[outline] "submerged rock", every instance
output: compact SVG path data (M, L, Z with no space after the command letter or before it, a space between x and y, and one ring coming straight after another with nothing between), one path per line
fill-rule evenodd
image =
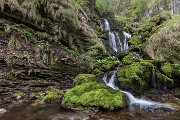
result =
M150 82L151 76L152 78L153 65L151 63L145 62L137 62L119 69L117 75L118 78L117 83L119 84L120 88L124 88L124 89L133 91L134 92L139 93L148 88L148 86Z
M125 102L124 98L125 98L124 94L116 90L113 90L101 83L95 82L87 82L89 83L84 83L73 88L65 93L64 97L61 104L62 104L63 107L72 109L76 108L87 107L93 107L99 109L105 109L112 110L125 107Z

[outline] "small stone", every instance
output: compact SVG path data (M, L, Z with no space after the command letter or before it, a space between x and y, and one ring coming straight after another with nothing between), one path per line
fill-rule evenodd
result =
M0 108L0 114L3 114L7 112L7 110L3 108Z

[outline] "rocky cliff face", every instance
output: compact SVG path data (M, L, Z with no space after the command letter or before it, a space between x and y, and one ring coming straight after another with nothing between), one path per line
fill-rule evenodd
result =
M83 73L87 71L88 65L84 63L84 58L81 57L81 54L84 54L89 51L94 50L98 52L97 54L101 55L106 52L102 43L98 38L95 33L95 29L99 30L97 26L99 19L97 16L95 11L92 6L93 2L88 0L82 1L71 0L69 1L63 0L59 1L55 0L31 0L33 1L25 0L1 0L0 3L1 12L0 13L0 50L1 72L0 76L2 80L6 79L11 80L31 80L37 82L37 80L51 80L56 81L62 88L71 87L72 79L79 73Z

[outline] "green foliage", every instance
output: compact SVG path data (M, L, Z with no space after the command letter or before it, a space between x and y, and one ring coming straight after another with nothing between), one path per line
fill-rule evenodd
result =
M169 76L171 77L172 73L174 72L173 65L170 63L165 63L161 68L161 69L163 72L164 73Z
M76 51L72 50L67 47L63 46L63 49L70 54L74 56L78 56L78 53Z
M141 43L137 36L138 35L136 35L132 36L132 38L127 42L129 43L136 46L140 45Z
M97 60L96 64L96 68L98 68L102 71L107 71L116 67L120 64L119 63L117 59L113 57L109 57L105 58L101 60Z
M37 98L42 100L46 102L48 101L55 100L59 99L62 94L63 96L64 92L58 89L56 89L52 87L48 87L45 92L31 93L29 97L31 98L29 99L32 99Z
M138 55L140 54L138 54L134 52L135 53L130 53L123 58L122 62L127 65L134 63L132 62L136 62L140 61L141 57Z
M157 73L156 71L156 77L158 82L160 82L161 86L166 86L164 87L172 88L174 84L174 83L173 79L170 78L163 74L158 71Z
M96 8L102 12L103 13L111 13L115 14L116 10L117 2L116 0L96 0L95 4Z
M18 99L19 98L21 98L24 94L24 93L20 91L15 93L12 95L12 96Z
M79 85L83 83L92 82L96 80L96 76L92 74L79 74L74 80L73 85L74 83L74 87L75 86Z
M75 106L81 107L79 106L90 107L94 107L106 109L112 110L117 108L124 107L124 96L121 92L114 90L110 90L108 87L101 83L94 82L90 82L88 83L84 83L73 88L65 93L63 100L61 104L65 107L72 108Z
M164 63L161 68L161 71L166 75L169 77L180 76L180 62L178 62L173 64L169 63Z
M163 23L161 28L157 29L159 30L151 36L149 41L147 41L146 45L146 49L145 49L150 57L153 59L158 60L162 60L178 61L180 60L178 51L180 51L179 45L180 46L179 40L180 34L180 17L179 15L175 15L174 14L173 19L170 19Z
M25 31L24 34L24 36L29 37L33 36L32 35L32 33L28 31Z
M134 91L134 92L138 93L143 92L141 91L147 89L151 78L153 69L153 65L151 63L147 62L136 62L138 63L134 63L130 65L128 65L118 70L118 74L117 72L118 78L118 82L120 82L120 86L123 88Z

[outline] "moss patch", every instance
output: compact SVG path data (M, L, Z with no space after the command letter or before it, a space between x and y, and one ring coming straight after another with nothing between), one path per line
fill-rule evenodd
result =
M96 64L96 68L99 68L101 72L102 71L108 71L118 66L119 64L119 63L116 58L110 57L106 57L108 58L105 58L101 60L97 60Z
M95 75L91 74L79 74L74 80L74 86L81 85L79 84L90 82L95 81L96 77Z
M11 96L17 99L19 99L23 97L24 93L20 91L15 93Z
M140 55L134 52L135 53L130 53L124 57L122 61L123 61L124 64L128 65L129 64L133 64L131 63L140 61L141 58Z
M89 83L84 83L73 88L65 93L62 103L62 107L63 106L67 108L72 108L76 106L77 107L83 106L86 107L94 107L106 109L112 110L118 108L124 107L125 106L124 101L124 96L121 92L114 90L112 90L108 87L101 83L95 82L87 82Z
M162 72L168 76L171 77L172 73L174 72L173 65L170 63L164 63L162 67L161 68Z
M161 84L161 87L166 86L164 87L172 88L174 84L173 79L170 78L163 74L159 72L156 72L157 81Z
M127 42L129 43L136 46L141 44L140 40L138 39L137 35L136 35L132 36L132 38Z
M137 62L139 63L134 63L130 65L124 67L118 70L118 81L116 82L120 83L121 88L128 89L128 90L132 90L134 92L139 93L148 88L149 83L151 78L153 69L153 65L151 63L145 62Z
M52 87L48 87L45 92L31 93L29 97L32 98L30 99L36 98L40 99L46 102L49 101L54 100L58 100L56 99L60 98L60 95L61 97L64 93L62 90L56 89Z

